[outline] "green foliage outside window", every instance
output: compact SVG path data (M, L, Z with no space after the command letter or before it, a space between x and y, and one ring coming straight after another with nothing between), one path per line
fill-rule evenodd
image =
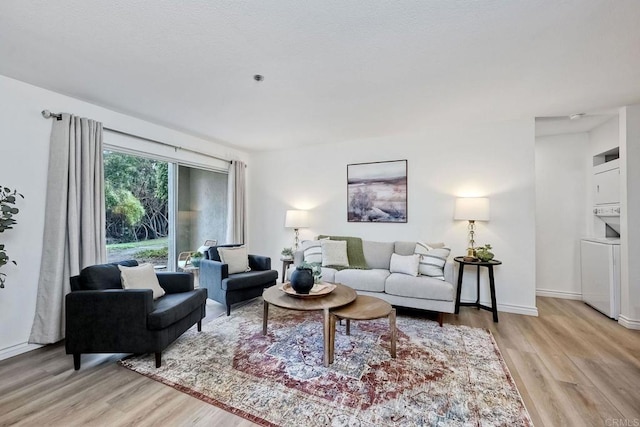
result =
M24 198L23 195L7 187L0 186L0 234L14 227L17 223L15 216L19 213L19 209L15 206L17 201L17 197ZM2 267L10 262L17 266L16 261L10 259L6 252L4 244L0 244L0 267ZM4 288L6 277L6 273L0 273L0 288Z

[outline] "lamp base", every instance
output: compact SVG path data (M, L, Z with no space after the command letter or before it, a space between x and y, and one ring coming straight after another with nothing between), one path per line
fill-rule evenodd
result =
M472 258L476 258L476 252L475 248L471 247L470 246L467 250L467 255L465 256Z

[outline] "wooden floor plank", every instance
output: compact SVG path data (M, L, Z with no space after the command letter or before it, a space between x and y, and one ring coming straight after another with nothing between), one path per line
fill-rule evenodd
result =
M490 313L463 306L459 315L445 315L445 322L483 328L491 331L536 426L611 425L640 425L640 332L626 329L579 301L537 298L539 317L500 313L500 323L493 323ZM82 370L75 372L71 356L66 355L62 345L52 345L0 362L0 425L93 426L152 426L163 425L243 427L254 426L251 422L121 367L115 363L124 355L82 355ZM224 313L224 306L208 303L207 323ZM421 314L432 319L432 314Z

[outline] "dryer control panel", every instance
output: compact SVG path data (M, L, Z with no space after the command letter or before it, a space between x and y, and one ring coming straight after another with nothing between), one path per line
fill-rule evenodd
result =
M619 217L620 215L620 206L618 205L611 205L607 206L598 206L593 209L594 216L595 215L601 217Z

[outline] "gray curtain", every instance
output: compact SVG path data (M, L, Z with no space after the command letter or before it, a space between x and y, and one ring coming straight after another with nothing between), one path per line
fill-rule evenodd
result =
M62 120L53 119L50 145L45 217L41 264L36 305L36 311L29 342L41 344L54 343L64 338L65 317L64 312L64 296L70 292L69 277L76 275L86 266L106 261L105 231L104 182L102 144L102 123L62 113Z
M245 173L246 165L241 161L232 161L229 169L228 188L228 201L227 230L226 243L245 243L246 235L246 182Z

